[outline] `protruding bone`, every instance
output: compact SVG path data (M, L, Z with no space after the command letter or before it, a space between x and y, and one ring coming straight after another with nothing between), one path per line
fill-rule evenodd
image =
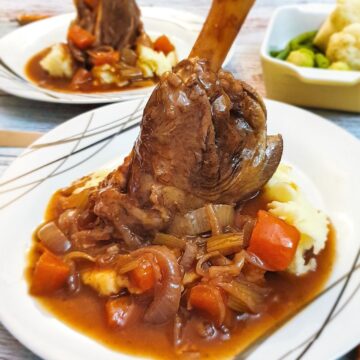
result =
M229 51L249 12L255 1L256 0L213 0L211 8L201 32L189 56L190 57L197 57L207 59L210 63L211 69L215 72L219 70Z

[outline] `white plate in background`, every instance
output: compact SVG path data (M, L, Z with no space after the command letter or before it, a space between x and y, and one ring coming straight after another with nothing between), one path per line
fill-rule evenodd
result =
M17 96L40 101L76 104L106 103L126 100L152 93L153 87L115 92L83 94L79 93L66 93L42 88L30 82L25 73L25 66L31 57L42 50L56 43L64 42L70 22L75 18L75 14L64 14L35 22L19 28L0 39L0 58L19 78L12 75L0 65L0 89L6 92ZM145 30L152 38L163 34L167 35L175 46L179 60L186 58L190 52L195 41L202 27L204 19L189 12L159 7L141 7L142 17Z

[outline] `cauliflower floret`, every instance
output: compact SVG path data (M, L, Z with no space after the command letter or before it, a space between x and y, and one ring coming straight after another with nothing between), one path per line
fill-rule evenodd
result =
M308 263L305 263L304 255L308 250L313 249L313 252L316 256L324 248L327 240L328 228L328 221L326 215L322 212L316 209L309 203L295 183L292 177L292 171L291 167L281 164L275 174L266 185L264 189L266 198L271 201L268 205L269 212L288 223L296 227L299 231L301 235L300 241L294 259L290 265L288 271L297 275L301 275L316 268L316 261L313 257Z
M346 71L350 71L351 69L347 63L340 61L338 61L333 63L327 68L330 70Z
M347 26L340 32L333 34L330 38L328 45L326 54L329 59L333 62L339 62L339 61L347 63L351 68L356 70L360 70L360 23L356 23ZM360 2L359 5L360 8Z
M141 45L139 45L137 49L138 53L138 57L137 66L142 70L144 77L152 77L155 75L160 76L166 72L171 71L173 66L175 66L177 62L177 57L175 51L173 51L166 55L162 52L158 52L148 47Z
M72 57L68 47L64 44L57 44L52 47L50 51L40 62L40 66L52 76L55 77L61 77L70 78L73 76L74 70Z
M336 8L330 16L326 20L318 32L314 40L314 44L325 52L331 35L342 30L345 27L350 24L356 23L360 23L360 0L339 0Z
M104 296L110 296L119 293L120 289L127 288L129 284L126 276L118 276L115 270L107 269L93 269L85 271L81 274L81 278L83 283L93 288L99 295Z

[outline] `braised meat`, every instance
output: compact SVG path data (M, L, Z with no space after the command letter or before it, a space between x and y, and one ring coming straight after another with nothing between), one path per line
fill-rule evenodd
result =
M145 108L140 134L130 157L127 162L126 181L113 181L124 173L124 168L117 169L105 182L96 202L95 211L100 216L119 226L128 225L135 231L161 230L168 225L175 213L179 212L183 213L201 206L206 203L233 204L251 197L269 180L279 164L282 153L282 140L279 135L266 136L266 111L262 100L250 86L222 70L216 73L210 70L208 61L195 58L182 61L171 73L164 75Z
M109 46L116 50L120 50L124 48L134 48L137 38L143 33L143 26L140 17L140 10L134 0L74 0L77 11L77 17L74 23L78 25L83 29L95 36L94 47ZM80 51L70 44L74 57L80 61L84 60L85 54Z
M144 111L141 133L136 143L128 188L130 196L139 200L143 206L150 198L152 189L149 185L149 176L158 184L172 186L207 202L220 203L235 203L252 195L260 189L276 169L282 155L282 142L279 136L267 138L266 133L266 109L260 98L250 86L239 80L235 80L231 74L222 70L217 73L211 71L206 61L197 59L183 60L172 73L164 77L151 97ZM184 199L186 208L193 207Z
M269 180L279 164L282 153L282 140L280 135L267 136L265 105L255 90L242 81L235 79L230 73L219 69L247 13L237 9L243 6L248 10L253 0L242 1L228 2L215 0L205 25L188 59L178 64L172 73L164 74L145 107L140 134L132 152L121 167L108 176L93 196L93 212L104 221L114 227L119 237L124 238L128 229L137 234L151 238L152 234L167 228L177 213L182 214L210 203L217 204L235 204L252 196ZM217 29L220 24L227 35L222 37L222 46L215 46L219 40ZM232 20L219 24L223 18Z

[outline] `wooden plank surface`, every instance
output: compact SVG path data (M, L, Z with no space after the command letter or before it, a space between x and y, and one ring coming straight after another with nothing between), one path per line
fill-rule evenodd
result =
M275 0L258 0L236 42L234 55L228 67L236 76L241 78L257 88L262 95L266 95L263 83L259 55L259 49L270 17L277 6L299 3L311 3L307 0L295 0L291 1ZM0 91L0 129L8 129L34 131L47 131L64 121L97 106L91 105L84 106L78 105L46 104L13 97ZM73 11L72 0L0 0L0 37L15 29L17 25L14 20L17 14L24 12L30 12L56 14ZM0 360L33 360L39 358L26 349L3 328L0 323ZM189 0L138 0L139 5L154 6L165 6L193 12L205 17L210 4L210 0L199 0L195 1ZM313 110L314 112L329 119L345 129L360 139L360 117L356 114L335 111ZM0 148L0 175L22 150L20 149L10 149ZM320 0L316 2L333 3L334 0Z

